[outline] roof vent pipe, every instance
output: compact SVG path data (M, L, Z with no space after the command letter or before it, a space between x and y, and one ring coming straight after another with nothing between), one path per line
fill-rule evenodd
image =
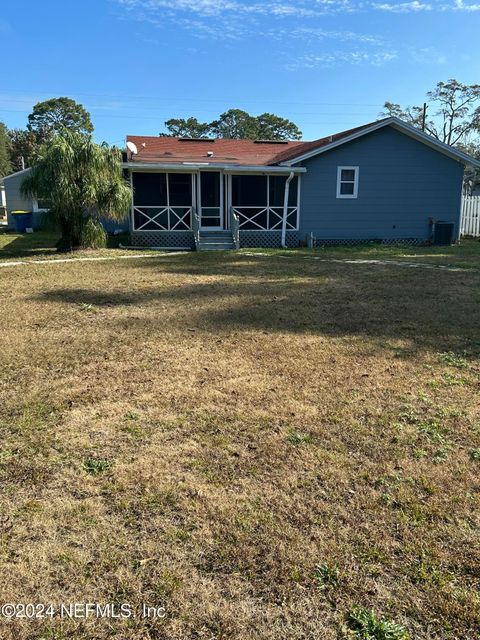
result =
M286 232L288 212L289 192L290 187L290 183L294 176L294 172L292 171L286 181L285 186L284 202L283 211L282 228L281 243L281 247L285 249L287 248L286 241Z

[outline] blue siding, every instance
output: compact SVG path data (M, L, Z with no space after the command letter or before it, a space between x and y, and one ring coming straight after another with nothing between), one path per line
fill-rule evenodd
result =
M429 240L430 236L429 217L455 223L455 238L459 231L462 185L464 165L390 127L386 127L304 162L308 172L302 176L300 238L311 232L319 239L371 239L398 240L410 238ZM337 166L351 166L359 166L359 190L357 199L336 199Z
M130 217L128 213L127 215L123 220L119 221L114 221L101 217L100 221L106 232L112 234L117 230L121 230L127 233L130 229Z

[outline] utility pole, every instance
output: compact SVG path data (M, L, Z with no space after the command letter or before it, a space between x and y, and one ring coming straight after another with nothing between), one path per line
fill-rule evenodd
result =
M427 107L427 103L424 103L423 108L422 127L422 131L425 131L426 125Z
M23 170L25 169L25 163L24 156L21 156L20 159L22 171Z

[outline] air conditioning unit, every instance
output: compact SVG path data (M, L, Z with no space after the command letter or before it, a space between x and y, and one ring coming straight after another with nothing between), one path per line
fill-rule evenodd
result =
M454 238L454 224L449 222L436 221L434 224L433 243L435 245L449 245L453 244Z

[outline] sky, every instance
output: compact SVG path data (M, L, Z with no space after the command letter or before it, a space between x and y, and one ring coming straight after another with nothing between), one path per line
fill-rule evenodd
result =
M455 78L467 84L480 83L480 0L62 0L3 1L0 21L3 61L0 86L0 118L10 128L26 126L27 116L36 102L53 97L68 95L84 105L91 113L97 140L122 145L126 135L158 135L168 118L195 116L201 121L210 121L229 108L242 108L255 115L268 111L290 119L300 127L307 141L377 119L386 99L403 105L424 103L425 93L441 80Z

